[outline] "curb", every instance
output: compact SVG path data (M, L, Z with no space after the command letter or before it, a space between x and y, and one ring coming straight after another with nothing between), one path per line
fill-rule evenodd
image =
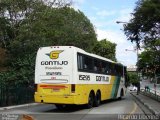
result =
M2 107L0 107L0 111L4 110L8 110L16 108L25 107L33 106L38 105L43 103L30 103L28 104L16 105L12 106Z
M149 109L152 114L157 115L158 113L157 112L153 110L153 108L146 103L141 99L139 98L135 95L131 93L130 94L132 95L145 106Z

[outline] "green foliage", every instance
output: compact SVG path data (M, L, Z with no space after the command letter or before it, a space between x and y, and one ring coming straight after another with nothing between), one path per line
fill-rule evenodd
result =
M33 93L34 77L35 61L36 53L39 47L50 46L71 45L76 46L85 50L91 53L97 41L96 34L93 26L89 19L80 11L77 11L70 7L66 7L71 4L70 0L54 0L53 2L44 0L1 0L0 5L0 49L0 54L4 53L3 57L0 61L3 65L0 65L0 89L2 97L0 101L5 101L0 103L0 105L9 105L7 104L12 98L12 103L24 103L23 100L28 100L27 92ZM107 41L100 42L100 47L102 47L107 51L104 53L99 54L103 56L108 58L115 59L115 47L117 46ZM22 91L27 96L21 96ZM11 87L8 90L8 86L13 86ZM32 99L34 94L31 94ZM109 47L109 49L106 48Z
M135 9L134 10L132 19L128 23L124 25L124 31L129 40L133 41L131 42L136 42L138 47L140 47L140 43L141 41L145 50L145 51L140 54L142 55L139 55L138 68L144 73L142 74L146 74L150 76L154 76L155 73L156 75L159 68L160 70L160 32L159 34L160 28L160 1L158 0L139 0Z
M24 85L26 86L33 85L34 80L34 76L35 62L36 53L39 47L49 46L72 45L83 49L89 52L93 51L97 54L115 61L116 60L115 56L115 52L116 44L110 42L106 40L104 40L97 42L96 34L93 26L89 19L80 11L77 11L72 8L68 7L68 3L63 3L62 0L57 0L62 2L58 7L53 6L58 4L56 3L47 3L42 1L36 0L15 0L17 1L9 0L1 0L0 5L0 22L4 24L0 24L0 34L1 38L0 45L6 50L8 63L7 64L9 70L0 74L0 82L7 85Z
M158 70L160 67L159 61L160 59L160 51L153 51L151 48L150 50L146 50L142 52L139 56L138 67L139 71L141 71L143 75L143 76L154 77L156 76L154 75L159 73Z
M63 3L62 0L58 0L58 7L56 2L53 3L40 1L38 0L32 0L28 1L24 0L18 0L14 1L10 0L2 0L0 3L0 22L4 24L0 24L0 34L1 38L0 45L6 49L7 53L8 63L7 63L9 70L1 74L0 81L5 81L4 83L15 85L21 84L28 85L32 84L34 80L34 73L35 59L36 53L39 47L48 46L71 45L76 46L85 50L91 52L96 42L96 36L93 25L92 25L87 17L80 11L76 11L72 8L66 6L70 5L67 3Z
M129 82L131 84L136 85L138 82L138 77L137 73L133 72L128 72Z
M19 27L25 16L25 14L26 14L30 11L31 7L30 7L33 1L19 0L1 0L0 5L0 19L1 23L4 23L0 25L0 34L2 37L1 42L0 40L2 47L3 47L7 48L11 41L13 41L17 35L19 31Z
M96 35L93 26L87 18L82 12L78 11L76 11L72 8L62 8L58 9L46 7L44 12L41 8L37 15L34 12L25 20L20 29L21 32L18 36L16 42L15 40L12 47L17 47L17 44L21 44L17 50L25 48L24 47L24 45L32 48L30 49L37 49L42 46L59 45L71 45L79 47L85 50L90 51L92 50L92 47L96 41Z
M114 61L116 61L115 54L116 48L116 44L115 43L111 43L111 42L106 40L105 38L104 40L98 41L96 43L95 47L93 48L93 52L96 54L104 57L110 59Z
M0 72L0 80L1 84L12 85L10 86L24 85L28 86L32 84L33 84L34 72L34 62L32 62L34 58L31 58L31 56L27 55L28 56L24 55L24 58L18 58L14 60L16 61L11 61L10 66L12 63L12 66L9 71L4 72Z
M129 40L137 42L138 46L139 46L140 41L144 42L145 45L149 45L152 41L153 43L160 38L159 34L160 22L160 1L158 0L139 0L139 2L137 2L137 5L132 15L134 15L133 16L129 23L124 26L124 29L125 33Z

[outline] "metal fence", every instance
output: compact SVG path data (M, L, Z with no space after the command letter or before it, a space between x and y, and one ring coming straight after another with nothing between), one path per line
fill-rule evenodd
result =
M155 100L160 102L160 92L153 90L148 89L150 90L148 90L142 89L141 92L143 94L150 97Z
M22 87L22 85L16 86L8 86L0 85L0 107L8 106L13 105L23 104L26 103L33 102L34 96L34 88L32 87L28 87L23 85Z

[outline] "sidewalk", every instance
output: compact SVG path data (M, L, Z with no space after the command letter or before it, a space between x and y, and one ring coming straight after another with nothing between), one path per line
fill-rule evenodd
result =
M16 105L12 106L0 107L0 111L11 109L15 108L26 107L38 105L43 103L27 103L29 104Z
M158 115L160 116L160 102L157 101L151 98L140 93L138 96L136 92L132 92L131 94L135 97L143 104L150 110L153 114Z

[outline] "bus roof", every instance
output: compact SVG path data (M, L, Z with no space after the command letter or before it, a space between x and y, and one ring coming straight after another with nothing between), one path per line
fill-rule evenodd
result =
M39 50L41 50L45 48L50 48L48 47L53 48L61 48L65 49L70 48L75 49L77 52L85 54L89 56L95 57L95 58L107 61L112 63L116 63L114 64L125 66L123 64L116 62L104 57L91 53L87 52L84 50L80 48L73 46L49 46L45 47L40 47Z

